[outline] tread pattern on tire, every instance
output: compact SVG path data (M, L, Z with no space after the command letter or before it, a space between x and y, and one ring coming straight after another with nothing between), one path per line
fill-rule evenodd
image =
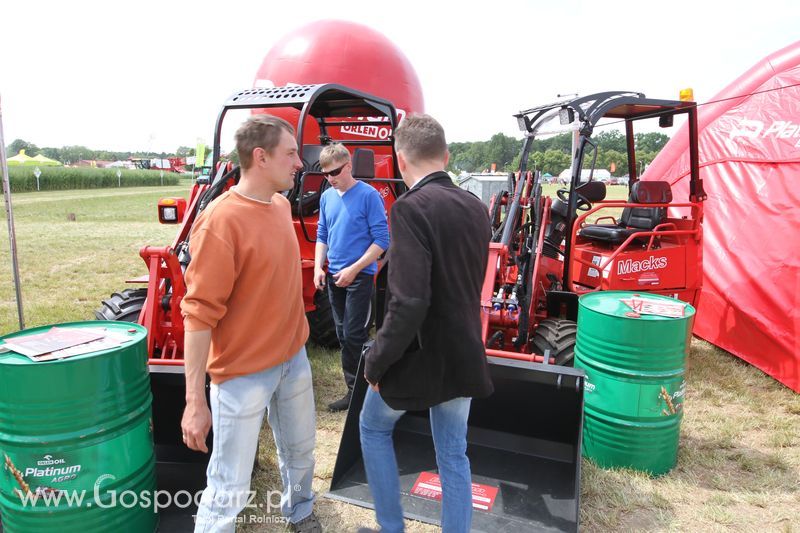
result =
M549 348L551 357L555 357L555 363L559 365L572 366L574 358L574 350L576 341L577 325L574 321L563 319L549 318L541 321L536 329L534 333L533 343L542 354Z
M109 299L103 300L101 308L95 311L95 318L99 320L137 322L141 310L146 299L147 291L146 287L136 289L126 289L120 292L113 293Z
M322 291L317 291L314 297L314 301L316 309L307 313L310 333L310 340L314 343L325 348L334 349L340 347L337 335L330 302L326 293Z

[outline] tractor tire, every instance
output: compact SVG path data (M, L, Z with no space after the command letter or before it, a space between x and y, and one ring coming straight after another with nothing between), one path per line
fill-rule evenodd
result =
M331 305L326 292L322 291L316 291L314 298L314 302L316 309L307 313L307 317L310 331L310 340L315 344L321 347L331 349L335 349L340 347L336 331Z
M337 336L333 314L327 292L321 291L316 291L314 299L316 309L306 314L309 323L310 335L310 340L315 344L322 347L330 349L340 349L339 341ZM376 295L374 289L373 291L367 323L368 332L375 326L376 312Z
M555 358L555 364L565 366L573 366L574 356L574 350L576 341L577 325L574 321L563 319L549 318L541 321L534 333L533 343L543 355L546 350L550 350L550 355Z
M137 289L126 289L118 293L113 293L109 299L103 300L101 308L95 311L95 316L97 320L122 321L137 323L140 312L144 304L147 293L147 289L143 288Z

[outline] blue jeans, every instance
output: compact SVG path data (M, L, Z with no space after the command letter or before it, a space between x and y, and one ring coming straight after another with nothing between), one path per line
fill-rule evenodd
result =
M234 532L235 519L245 506L254 504L250 499L250 483L260 430L265 410L275 439L283 488L280 500L280 512L294 524L311 515L314 499L312 490L315 438L315 409L310 366L304 346L289 361L257 373L230 379L218 385L212 384L210 394L213 434L213 448L207 471L207 486L202 495L195 525L195 532ZM268 513L273 504L271 490L265 505Z
M442 533L467 533L470 529L472 510L472 498L470 465L466 453L467 424L471 398L457 398L430 408L430 420L438 468L442 486ZM399 476L392 437L395 424L405 412L392 409L383 400L379 394L370 388L367 392L360 416L361 447L368 481L375 505L376 515L382 533L395 533L404 531L403 512L401 505Z
M348 287L337 287L332 276L328 275L327 282L328 294L332 310L338 339L341 346L341 360L345 381L349 391L353 390L362 349L368 338L369 319L371 310L371 300L374 282L372 274L360 272Z

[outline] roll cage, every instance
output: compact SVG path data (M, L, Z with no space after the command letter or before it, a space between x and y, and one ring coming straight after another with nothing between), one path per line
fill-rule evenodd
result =
M576 217L577 195L574 191L580 184L583 165L587 152L587 146L596 147L591 139L596 125L603 118L624 119L629 176L629 190L638 179L636 168L635 141L633 122L658 117L660 126L672 126L674 115L688 114L690 165L690 179L689 188L690 202L702 202L706 197L699 173L697 107L696 102L654 99L650 99L641 93L625 91L608 91L526 109L514 115L524 136L520 162L520 175L524 175L527 170L527 162L535 138L543 125L558 116L561 124L566 125L577 121L578 140L572 158L572 171L569 188L567 235L572 235ZM563 282L568 281L572 246L571 239L567 239L564 252L564 263ZM594 165L593 161L589 179L591 182Z

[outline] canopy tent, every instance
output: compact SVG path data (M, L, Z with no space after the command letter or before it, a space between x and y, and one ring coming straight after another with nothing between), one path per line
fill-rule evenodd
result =
M800 392L800 257L800 189L796 186L800 171L800 126L796 122L800 116L800 41L770 55L746 72L698 110L700 171L709 197L704 206L703 287L694 326L695 334L747 361L795 391ZM663 179L671 183L676 201L687 201L689 178L688 130L685 125L669 142L645 172L643 179Z
M38 154L31 159L36 162L37 166L60 166L63 164L56 160L51 159L47 157L42 154Z
M7 164L10 166L31 165L37 165L36 161L31 157L25 154L25 150L21 149L18 154L12 157L7 158Z

